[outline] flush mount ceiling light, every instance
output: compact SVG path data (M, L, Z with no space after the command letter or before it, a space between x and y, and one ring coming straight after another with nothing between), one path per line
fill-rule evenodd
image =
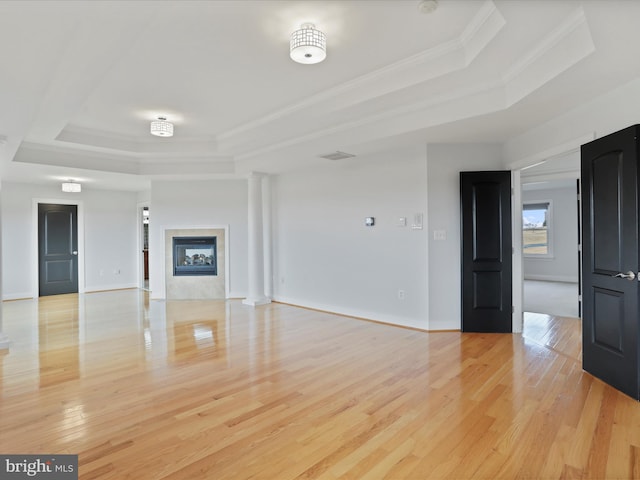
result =
M326 35L322 32L316 29L314 24L306 23L301 25L300 29L295 31L291 34L290 45L290 55L291 59L299 63L306 64L314 64L323 61L326 57Z
M81 191L81 184L70 181L62 183L62 191L68 193L80 193Z
M321 155L318 157L330 160L340 160L348 158L352 158L356 156L356 155L340 151L335 151L335 152L328 154Z
M420 13L427 14L434 12L437 9L438 5L438 1L436 0L421 0L418 4L418 9Z
M150 133L155 136L164 137L172 137L174 128L173 124L167 121L167 117L161 116L156 118L157 120L152 121L150 125Z

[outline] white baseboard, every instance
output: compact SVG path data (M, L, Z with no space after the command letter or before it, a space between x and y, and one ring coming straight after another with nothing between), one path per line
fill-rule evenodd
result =
M373 312L320 303L288 297L275 295L273 300L277 302L289 304L295 306L317 310L335 314L359 318L366 320L404 327L408 327L428 331L428 323L426 319L418 319L395 316L396 315L381 314Z
M429 320L429 331L444 331L461 330L461 318L456 321L454 320Z
M133 288L138 288L138 285L134 283L130 283L128 284L116 284L96 286L89 287L85 287L84 293L89 293L112 290L128 289ZM34 298L32 292L25 292L21 293L5 294L1 297L3 301L14 300L30 299Z
M245 293L234 292L230 292L228 296L227 295L226 300L233 299L243 299L247 297L247 294ZM149 291L150 293L150 299L153 300L166 300L166 296L164 295L154 295L154 291Z
M524 277L525 280L551 281L569 283L578 283L578 276L567 276L545 275L529 274L525 274Z
M2 298L3 301L12 300L32 299L34 297L33 296L32 292L25 292L21 293L9 294L4 294Z
M102 291L117 290L126 289L139 288L138 283L130 283L126 284L115 284L86 287L84 293L93 293Z

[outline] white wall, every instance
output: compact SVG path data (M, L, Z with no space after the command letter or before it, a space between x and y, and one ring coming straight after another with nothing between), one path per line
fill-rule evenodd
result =
M247 241L248 201L247 180L235 180L169 181L153 181L151 191L151 213L149 227L149 260L150 288L152 298L165 298L164 249L164 233L165 229L222 226L229 225L229 267L230 297L246 297L248 285Z
M284 302L402 325L427 329L427 255L426 230L415 230L410 227L415 213L422 213L426 219L427 195L425 148L421 147L353 158L335 162L328 161L324 168L284 174L274 179L272 188L274 212L274 283L275 299ZM365 217L375 217L375 227L365 227ZM397 226L400 217L407 218L407 226ZM398 290L405 292L404 300L399 299Z
M84 203L85 267L86 291L90 291L138 287L138 270L137 263L139 258L138 247L138 228L137 193L131 192L121 192L97 190L93 191L87 190L82 199Z
M459 171L502 170L502 146L497 144L428 144L427 149L428 201L429 272L429 329L436 330L461 328L461 283L460 202ZM446 240L433 240L435 230L445 231Z
M540 189L523 191L522 196L523 203L527 202L551 200L552 206L552 221L551 228L552 258L544 258L524 257L523 261L524 275L525 279L570 282L578 282L578 236L576 188L568 188Z
M36 244L33 208L33 199L59 200L63 202L73 199L82 202L84 232L79 231L79 235L84 235L84 262L85 268L84 275L85 291L135 287L137 283L137 246L136 211L137 193L85 189L79 194L62 194L59 187L2 182L2 255L3 299L10 299L31 297L34 293L33 288L37 283L33 266L37 259L37 252L32 250Z

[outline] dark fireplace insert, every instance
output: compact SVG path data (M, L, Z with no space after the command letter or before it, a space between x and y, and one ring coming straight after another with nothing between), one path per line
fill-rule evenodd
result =
M173 237L173 254L174 276L213 276L217 275L217 244L215 236L206 237L202 236L192 237Z

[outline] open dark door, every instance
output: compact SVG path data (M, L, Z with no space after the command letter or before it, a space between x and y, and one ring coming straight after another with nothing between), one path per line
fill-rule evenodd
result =
M77 205L38 204L39 274L39 295L43 296L78 292Z
M581 146L581 156L583 243L582 267L583 279L583 369L635 399L640 399L638 359L638 232L638 135L640 126L636 125Z
M466 332L486 332L507 333L512 331L512 248L511 215L511 173L507 171L489 171L485 172L460 172L461 200L462 288L462 330Z
M578 238L578 308L578 316L582 319L582 246L581 215L581 180L577 179L576 183L577 187L577 226L578 230L577 234Z

